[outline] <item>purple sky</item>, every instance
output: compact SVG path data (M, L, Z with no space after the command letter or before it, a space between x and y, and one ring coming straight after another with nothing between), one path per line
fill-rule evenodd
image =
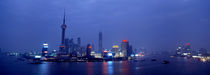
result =
M82 45L85 45L89 43L94 44L97 49L98 43L98 35L99 31L103 31L103 44L104 48L111 49L112 45L116 44L120 45L121 40L125 39L129 41L133 46L133 47L138 49L143 47L149 50L175 50L178 41L185 42L190 42L193 49L204 48L210 49L210 9L209 0L0 0L0 38L0 47L12 50L20 50L24 49L31 50L37 50L41 49L42 43L47 41L49 44L50 50L57 49L60 44L61 36L61 27L64 7L66 9L67 21L66 20L67 28L66 33L67 37L74 38L76 43L76 37L81 37Z

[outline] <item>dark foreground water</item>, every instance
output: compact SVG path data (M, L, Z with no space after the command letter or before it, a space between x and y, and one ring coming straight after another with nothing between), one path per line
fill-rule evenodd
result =
M28 64L25 62L21 61L17 61L17 60L10 57L0 57L0 75L210 75L210 63L204 63L197 61L187 59L179 57L180 58L171 58L170 60L170 64L161 64L162 60L160 59L157 60L152 62L149 58L144 61L140 61L136 62L132 61L118 61L112 62L114 61L104 62L60 62L62 63L54 62L44 62L44 64Z

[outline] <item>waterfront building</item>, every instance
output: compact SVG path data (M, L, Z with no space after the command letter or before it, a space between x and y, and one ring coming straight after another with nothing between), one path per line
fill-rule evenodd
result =
M186 43L184 48L183 53L182 55L185 56L190 56L191 54L191 48L190 43Z
M102 52L103 48L102 39L102 32L99 32L99 45L98 52Z
M108 50L104 50L102 54L103 58L108 58Z
M80 48L81 45L81 38L79 36L77 39L77 43Z
M45 56L43 57L47 56L48 52L48 44L47 43L43 43L42 54L42 56Z
M178 56L182 56L184 51L184 44L182 42L178 42L178 46L176 50L176 55Z
M207 50L208 49L202 48L198 50L198 56L207 56L208 55Z
M88 44L86 50L86 57L89 58L91 57L91 48L92 48L90 44Z
M113 45L112 48L112 50L111 50L113 53L114 58L116 58L120 57L120 55L119 46L117 45Z
M121 45L122 56L126 58L128 57L129 44L130 43L126 40L122 40Z
M70 43L68 38L66 38L64 43L65 47L64 53L65 52L66 54L70 54L69 51L70 47Z
M76 48L77 52L77 56L81 56L82 52L81 43L81 38L79 36L77 39L77 47Z
M90 55L94 57L95 57L95 53L96 55L95 51L91 51L91 54Z
M181 54L182 48L180 45L176 50L176 55L180 56L182 53Z
M134 55L133 52L132 45L130 45L127 51L128 52L127 55L129 56Z

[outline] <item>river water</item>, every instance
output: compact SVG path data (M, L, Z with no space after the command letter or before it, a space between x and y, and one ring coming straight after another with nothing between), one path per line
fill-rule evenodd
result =
M161 64L162 60L161 59L157 59L157 61L151 61L151 59L145 59L145 61L118 61L98 62L43 62L43 64L28 64L27 62L19 61L16 59L11 57L5 56L7 57L0 57L0 75L210 75L210 63L204 63L199 61L188 59L181 57L170 58L170 63L168 64Z

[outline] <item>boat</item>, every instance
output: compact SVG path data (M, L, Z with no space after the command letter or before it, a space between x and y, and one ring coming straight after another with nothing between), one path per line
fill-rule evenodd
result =
M152 57L151 61L157 61L157 59L153 58Z
M36 56L32 57L29 59L28 60L30 64L42 64L41 57L40 55L34 55Z
M28 60L30 64L42 64L41 60L36 58L34 59L30 59Z
M169 64L170 62L166 60L164 60L163 59L162 64Z

